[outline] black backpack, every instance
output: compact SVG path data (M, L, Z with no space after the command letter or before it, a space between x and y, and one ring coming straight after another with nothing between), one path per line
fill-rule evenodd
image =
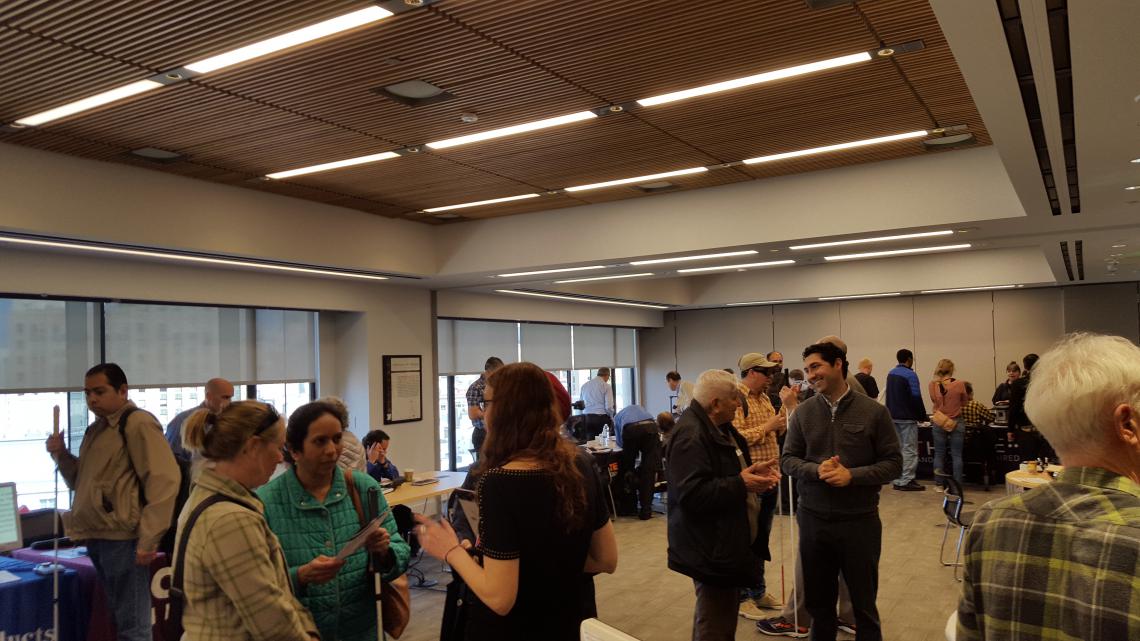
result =
M173 569L169 592L169 603L164 620L160 622L163 638L176 640L181 639L183 634L182 619L185 605L184 574L186 550L192 528L202 513L211 506L223 502L229 502L250 509L248 505L235 499L219 494L213 494L197 505L189 515L182 530L179 540L178 553L172 564Z
M191 484L191 463L176 456L174 458L180 472L179 487L171 517L171 522L158 546L158 550L171 555L173 550L178 518L188 498ZM132 460L125 433L125 428L128 417L139 408L127 408L122 414L118 422L117 429L122 439L132 471L137 476L137 472ZM144 488L140 478L139 488L140 508L147 503Z

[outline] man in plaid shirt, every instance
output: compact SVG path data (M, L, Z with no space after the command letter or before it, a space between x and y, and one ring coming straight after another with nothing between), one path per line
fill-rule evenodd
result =
M773 379L780 369L780 364L769 360L763 354L751 353L742 356L738 362L741 379L740 391L747 404L747 412L743 404L737 411L732 424L748 444L750 457L754 463L778 459L779 451L777 436L786 430L787 416L797 406L798 396L786 386L778 391L783 402L781 409L777 414L768 395ZM753 620L761 620L767 617L759 608L777 609L783 606L778 598L767 592L762 569L759 583L745 590L739 612L741 616ZM778 486L760 495L761 507L759 517L758 537L763 540L765 548L770 534L779 491ZM764 560L772 560L769 552Z
M975 515L966 543L964 584L958 609L957 640L1011 641L1046 639L1116 640L1140 638L1140 477L1140 348L1123 338L1086 334L1068 335L1037 362L1024 406L1033 423L1053 445L1067 467L1057 480L1027 492L986 504Z
M962 406L961 417L966 425L988 425L993 422L994 416L992 412L978 401L974 399L973 385L969 382L965 382L965 387L968 399L967 403Z

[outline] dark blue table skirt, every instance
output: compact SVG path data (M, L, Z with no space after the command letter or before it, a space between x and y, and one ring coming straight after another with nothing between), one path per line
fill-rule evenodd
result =
M0 556L0 570L5 570L20 577L20 581L0 584L0 637L8 639L19 639L26 638L30 641L52 641L53 610L53 579L51 575L39 575L33 572L34 564ZM60 598L60 635L56 641L82 641L85 637L85 624L88 614L78 595L78 580L75 570L64 570L59 574Z

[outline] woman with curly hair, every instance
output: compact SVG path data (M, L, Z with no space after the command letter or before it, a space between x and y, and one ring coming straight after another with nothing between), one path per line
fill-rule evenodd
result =
M468 553L446 521L438 523L419 516L418 538L427 553L450 564L478 599L467 604L466 638L470 640L577 640L582 619L582 573L613 573L617 563L617 543L597 478L571 442L560 435L560 416L553 390L544 371L530 362L504 366L488 376L484 398L487 435L478 465L480 474L476 492L480 518L474 551L483 558L482 565Z

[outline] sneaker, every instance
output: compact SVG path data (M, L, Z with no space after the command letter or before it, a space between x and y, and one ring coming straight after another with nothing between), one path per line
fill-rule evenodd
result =
M755 600L755 604L762 609L783 609L783 604L775 596L770 593L764 593L762 596Z
M746 599L740 603L739 612L738 612L740 616L753 621L760 621L766 618L767 614L760 610L760 609L752 599Z
M899 485L897 484L893 485L893 489L901 491L923 491L927 488L913 480L904 485Z
M856 634L856 624L846 622L840 619L837 623L838 630L851 634Z
M782 617L776 617L757 621L756 626L760 633L770 636L780 636L796 638L806 638L809 634L809 628L801 626L797 627Z

